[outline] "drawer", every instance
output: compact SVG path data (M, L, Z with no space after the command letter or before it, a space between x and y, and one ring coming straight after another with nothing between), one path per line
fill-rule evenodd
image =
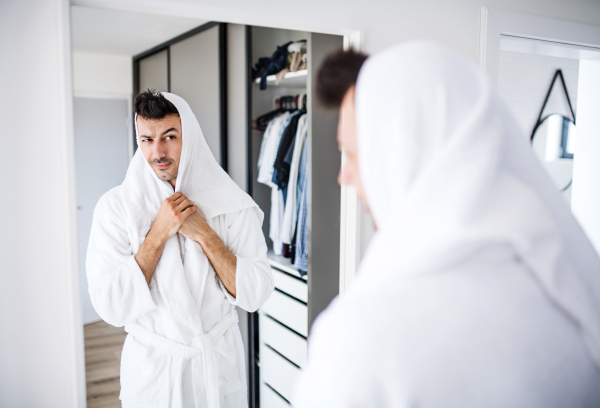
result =
M297 278L291 276L274 268L271 269L274 278L275 286L282 291L287 293L296 298L306 303L308 302L308 294L307 283Z
M291 408L290 404L263 382L261 382L260 387L260 408Z
M307 341L296 333L288 329L269 317L261 313L259 317L260 342L264 342L271 347L302 368L306 365L307 355Z
M266 383L270 386L282 396L290 402L300 373L300 369L282 357L263 343L260 344L260 381Z
M275 290L262 307L261 311L269 315L285 325L296 331L307 338L308 332L308 315L307 306L301 302Z

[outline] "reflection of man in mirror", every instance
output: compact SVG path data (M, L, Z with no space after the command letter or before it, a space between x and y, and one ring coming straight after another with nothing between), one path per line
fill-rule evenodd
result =
M111 325L124 326L128 333L122 353L120 398L124 407L247 407L247 396L244 352L235 306L253 313L264 303L273 290L273 280L266 256L267 248L261 227L264 215L251 198L235 184L218 164L210 151L197 121L188 104L177 95L147 91L139 94L135 101L137 151L130 164L123 184L105 193L95 208L86 265L92 303L100 316Z
M354 186L377 226L356 277L342 297L335 299L312 325L308 359L292 402L295 408L374 407L380 408L495 407L600 407L600 259L541 165L516 122L479 69L457 53L441 45L426 41L411 41L370 56L343 50L326 58L316 80L319 99L340 111L338 142L348 157L339 177L343 183Z

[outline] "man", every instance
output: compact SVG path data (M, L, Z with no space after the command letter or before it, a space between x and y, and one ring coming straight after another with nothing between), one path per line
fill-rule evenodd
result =
M337 141L348 157L339 180L355 186L377 227L356 278L342 298L336 298L314 323L309 341L309 360L293 400L295 408L480 407L600 407L600 259L539 163L526 138L478 68L450 49L428 41L414 41L391 48L366 59L356 52L337 52L326 59L317 78L320 100L341 110Z
M247 398L244 352L235 305L253 313L265 302L273 290L273 280L266 256L267 248L261 228L263 214L251 198L237 187L215 160L208 147L197 121L188 104L175 94L146 91L137 96L134 104L138 149L131 162L124 183L103 195L95 208L86 265L92 303L100 316L111 325L124 326L128 333L122 353L120 398L124 407L247 407Z

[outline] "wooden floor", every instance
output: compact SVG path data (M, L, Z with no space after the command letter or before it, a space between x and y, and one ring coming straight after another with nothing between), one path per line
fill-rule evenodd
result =
M86 372L87 400L88 408L121 408L119 397L120 386L119 375L121 353L126 334L123 328L116 328L102 321L84 326Z

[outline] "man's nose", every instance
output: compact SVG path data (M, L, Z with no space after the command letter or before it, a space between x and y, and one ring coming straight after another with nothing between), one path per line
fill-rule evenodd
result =
M155 142L153 148L153 155L154 157L159 159L165 157L166 155L166 150L161 142Z

